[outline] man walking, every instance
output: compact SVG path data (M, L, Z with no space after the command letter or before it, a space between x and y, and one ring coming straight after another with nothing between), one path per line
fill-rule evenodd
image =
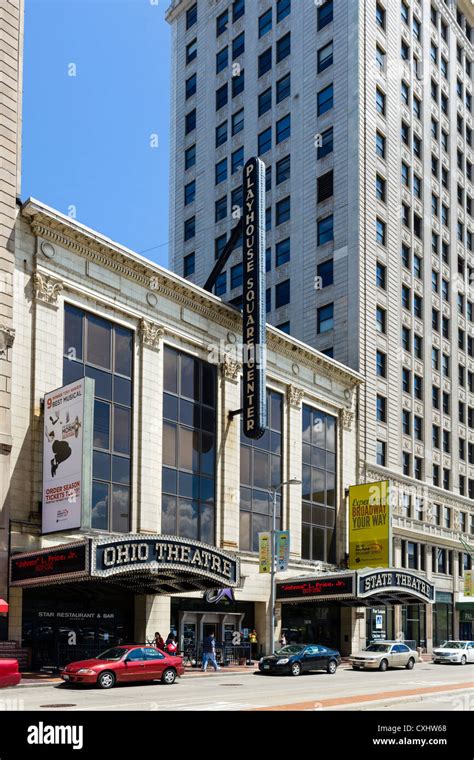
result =
M219 671L219 667L217 663L216 658L215 638L213 632L210 635L206 637L203 643L203 648L202 669L206 673L208 661L212 664L215 672Z

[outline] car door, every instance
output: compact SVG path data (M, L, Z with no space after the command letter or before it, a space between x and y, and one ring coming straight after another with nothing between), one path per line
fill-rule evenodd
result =
M145 659L146 657L145 668L146 678L150 680L160 679L167 663L166 656L153 647L144 647Z
M129 651L125 659L122 680L126 682L139 681L146 680L146 673L145 669L146 665L146 660L143 648L135 648Z
M397 644L392 646L391 651L388 658L390 667L397 667L402 664L401 645Z
M316 669L321 666L320 663L320 647L316 645L312 645L307 647L304 653L302 662L303 666L303 670L308 671Z
M468 642L467 647L467 656L468 662L474 663L474 642L470 641L472 642Z

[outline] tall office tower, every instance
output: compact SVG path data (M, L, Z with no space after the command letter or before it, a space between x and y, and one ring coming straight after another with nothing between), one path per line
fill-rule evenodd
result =
M0 598L6 598L8 585L9 488L10 474L10 456L12 441L11 398L11 354L14 336L12 321L13 314L14 230L16 214L16 198L19 191L21 128L21 66L23 23L23 0L1 0L0 5ZM0 618L0 639L6 635L5 618Z
M460 532L472 536L474 527L474 373L473 128L472 91L474 6L470 0L230 0L173 0L167 15L173 35L170 241L173 270L203 285L242 205L241 166L251 155L259 155L267 166L267 321L363 373L367 381L360 400L360 480L392 476L402 488L426 489L425 496L403 497L395 523L402 531L396 544L402 562L425 568L424 547L413 537L440 535L428 562L442 574L451 573ZM239 306L242 298L242 254L236 250L216 285L217 294Z

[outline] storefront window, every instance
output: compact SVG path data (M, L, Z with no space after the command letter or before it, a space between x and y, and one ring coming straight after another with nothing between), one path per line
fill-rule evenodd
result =
M95 380L92 507L91 527L96 530L126 533L130 528L131 494L131 441L133 398L133 332L127 329L70 305L65 304L65 316L63 380L65 385L85 376Z
M308 406L303 406L302 483L303 504L302 509L302 558L325 561L335 563L336 479L336 419Z
M171 535L177 535L213 544L215 540L215 468L216 410L216 367L191 356L166 347L164 353L163 435L162 532Z
M433 607L433 645L437 646L450 639L454 638L453 625L453 595L448 592L442 592L436 591L436 601Z
M319 604L297 605L283 604L282 609L282 631L285 635L288 643L320 644L326 646L339 649L341 644L340 640L341 618L340 608L337 604L325 606Z
M416 642L415 646L426 647L426 612L425 605L402 605L402 631L405 641L410 642Z
M269 490L280 485L282 481L282 418L283 402L281 394L267 390L267 424L264 435L258 440L252 440L244 436L241 429L240 470L240 549L247 551L258 551L258 533L270 530L272 505ZM278 492L277 501L276 525L278 530L281 523L281 497Z

